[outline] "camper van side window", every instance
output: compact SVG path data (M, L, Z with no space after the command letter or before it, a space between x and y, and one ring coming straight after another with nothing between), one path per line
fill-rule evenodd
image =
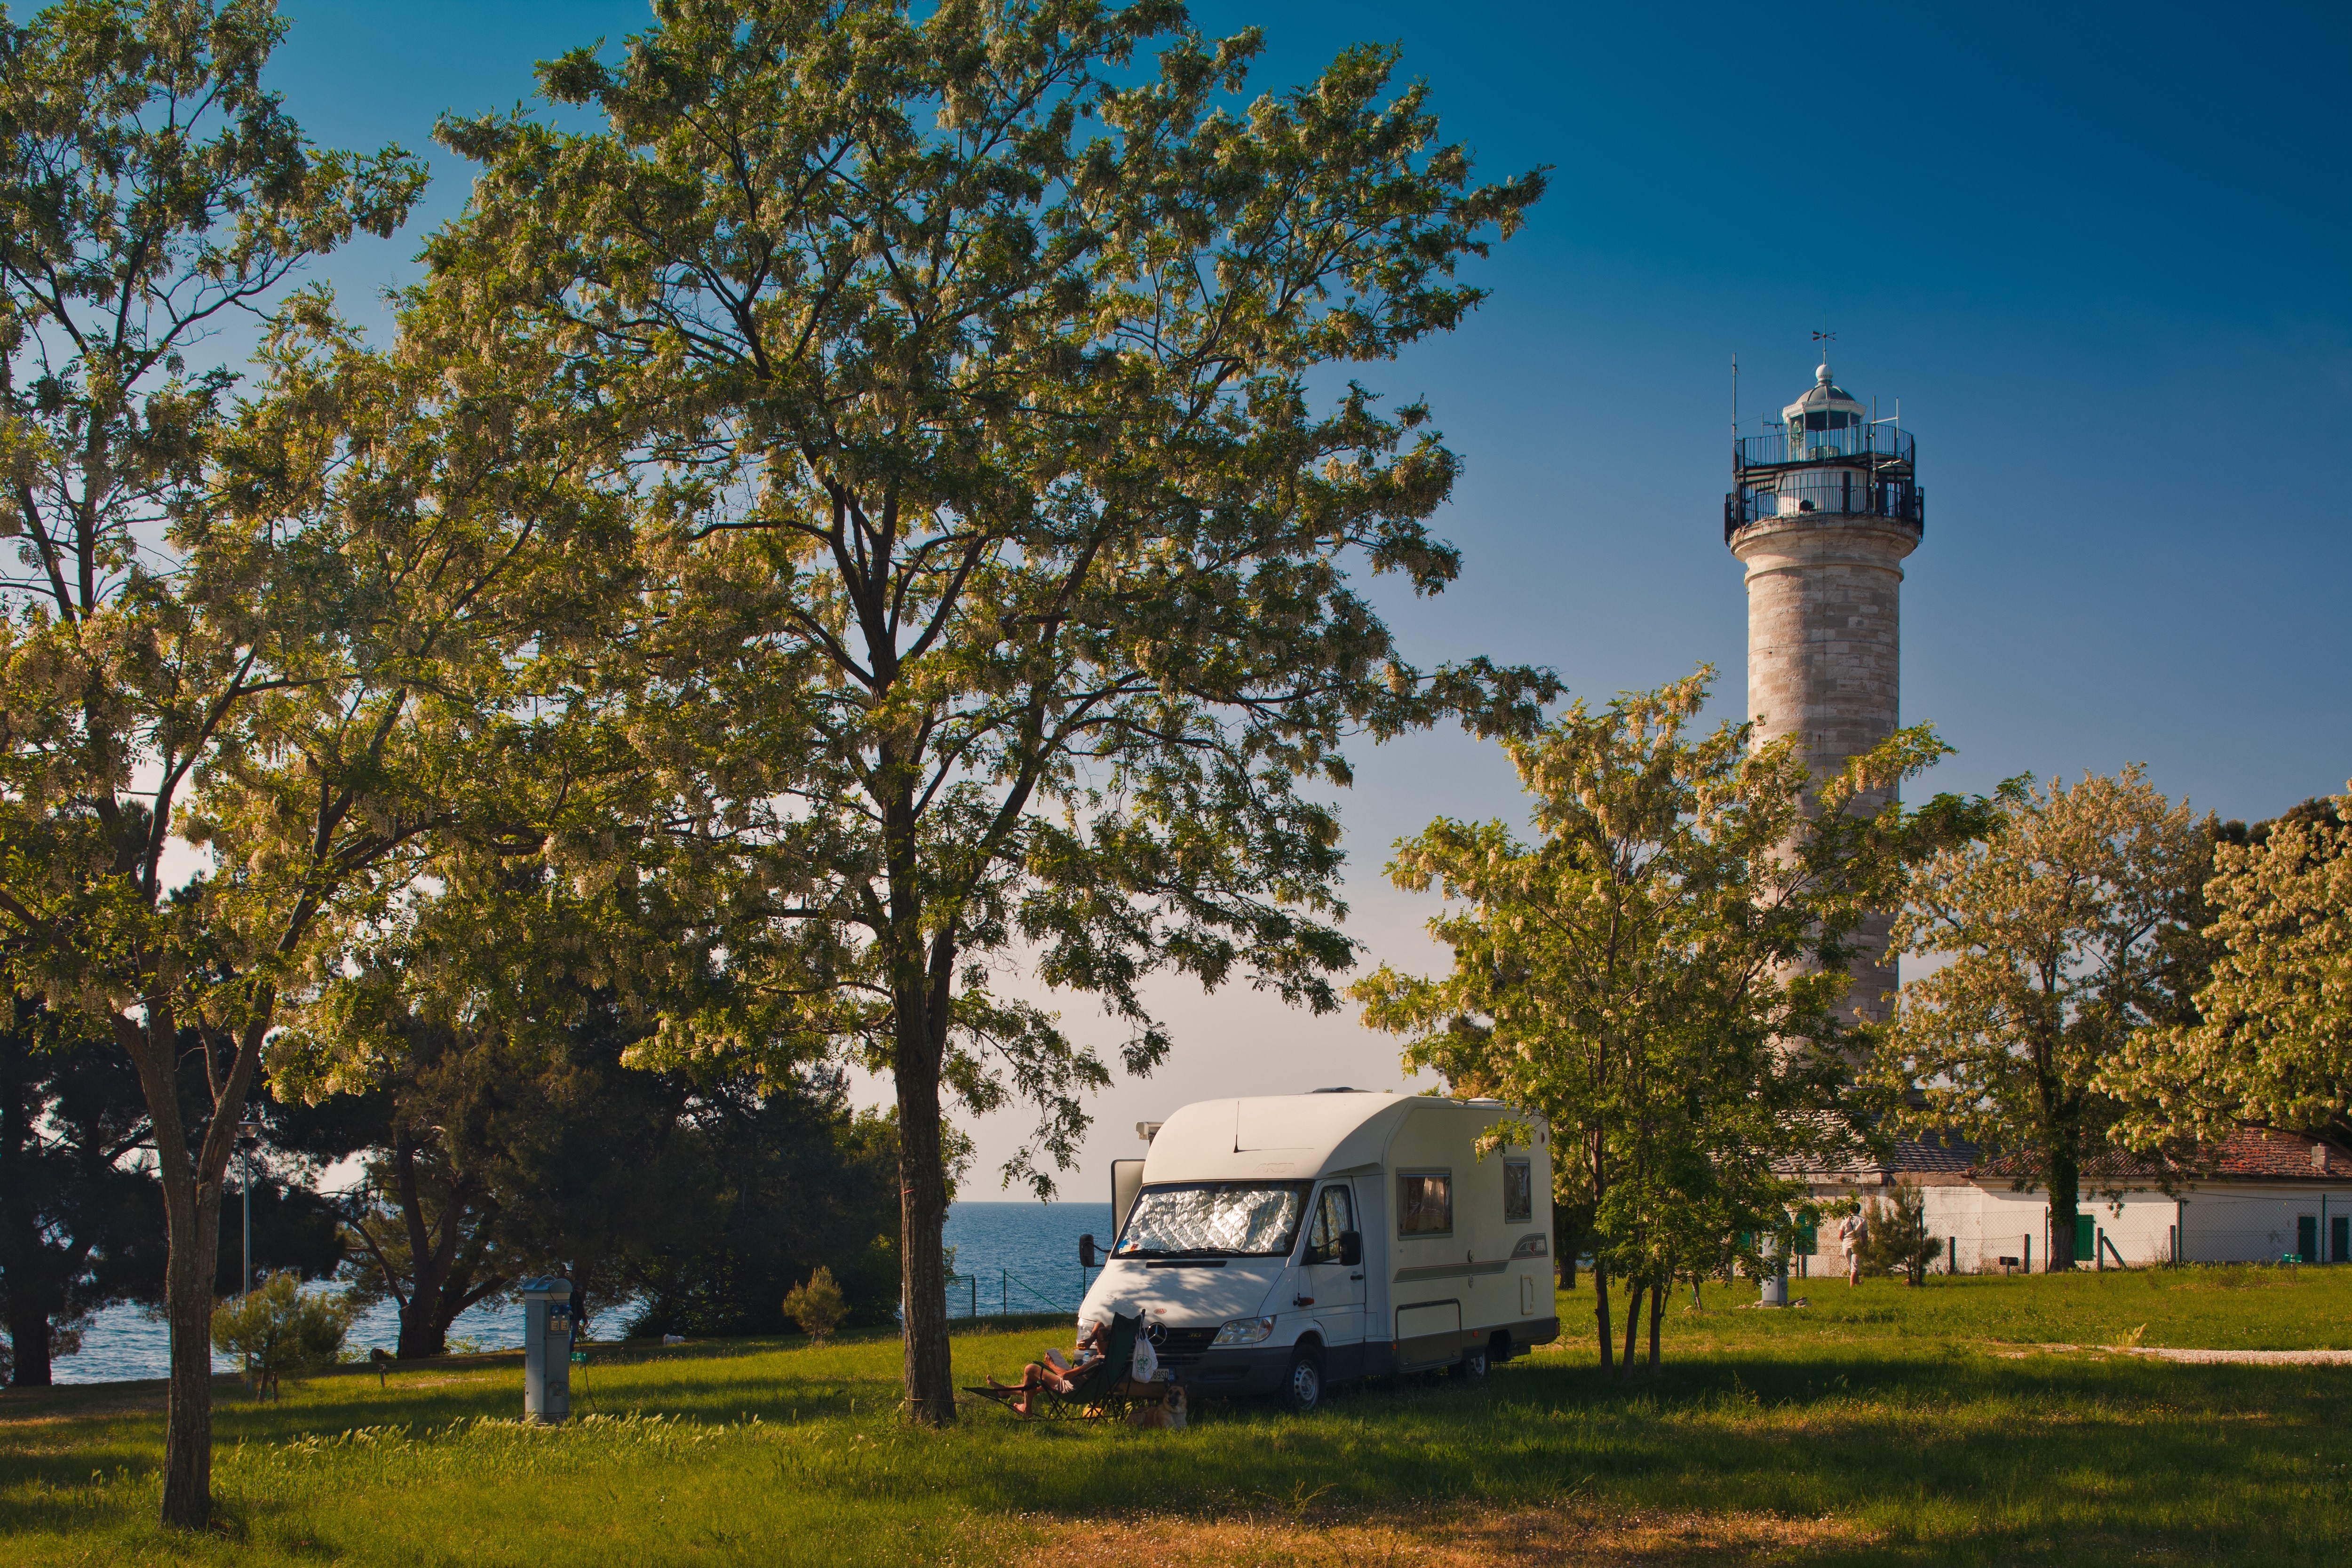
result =
M1529 1162L1507 1160L1502 1163L1506 1223L1530 1223L1532 1218L1532 1186L1531 1167Z
M1450 1173L1400 1173L1399 1180L1400 1237L1444 1236L1452 1233L1452 1198Z
M1354 1228L1349 1191L1344 1186L1326 1186L1319 1195L1309 1232L1308 1245L1304 1261L1310 1263L1338 1263L1341 1258L1340 1235Z

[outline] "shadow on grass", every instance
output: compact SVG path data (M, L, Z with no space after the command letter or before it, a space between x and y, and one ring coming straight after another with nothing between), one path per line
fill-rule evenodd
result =
M1538 1364L1500 1370L1484 1389L1367 1387L1304 1422L1244 1407L1215 1408L1155 1467L1125 1443L1088 1442L1084 1433L1037 1428L995 1437L993 1461L966 1483L961 1498L975 1508L1080 1517L1108 1512L1275 1512L1308 1497L1320 1508L1392 1509L1401 1504L1588 1505L1620 1512L1689 1511L1855 1518L1881 1539L1854 1561L1934 1542L1936 1561L1965 1547L1994 1562L2060 1549L2081 1562L2181 1551L2234 1560L2341 1562L2348 1538L2342 1510L2352 1377L2279 1376L2278 1369L2156 1366L2073 1356L2011 1362L1969 1354L1822 1358L1729 1357L1672 1367L1653 1383L1621 1384L1592 1369ZM1833 1562L1847 1549L1822 1542L1807 1555ZM2084 1556L2085 1532L2114 1546Z
M579 1404L591 1412L678 1415L714 1428L688 1463L634 1468L583 1427L526 1445L541 1458L439 1463L439 1468L320 1471L333 1509L394 1513L415 1487L430 1485L453 1517L498 1517L516 1488L514 1463L551 1465L620 1515L670 1496L719 1536L775 1529L778 1520L844 1513L931 1530L1022 1514L1051 1529L1122 1517L1321 1519L1531 1508L1590 1521L1675 1515L1849 1521L1855 1540L1814 1540L1805 1555L1821 1562L2200 1561L2333 1563L2352 1556L2345 1500L2352 1454L2352 1368L2164 1364L2091 1354L2004 1357L1920 1340L1846 1346L1769 1344L1672 1363L1658 1378L1622 1383L1553 1352L1498 1370L1483 1384L1407 1379L1339 1391L1315 1417L1290 1418L1262 1405L1205 1402L1191 1431L1159 1435L1110 1425L1026 1424L982 1408L946 1433L898 1425L894 1354L876 1343L800 1350L791 1342L689 1348L587 1365ZM224 1400L215 1421L224 1447L387 1426L415 1434L519 1412L520 1382L511 1367L475 1363L398 1373L381 1393L371 1377L319 1379L274 1406ZM0 1429L0 1532L70 1531L98 1505L83 1495L93 1471L152 1474L160 1423L119 1414ZM958 1341L959 1369L1028 1353L1019 1331L1000 1345ZM256 1527L327 1515L291 1493L252 1512Z

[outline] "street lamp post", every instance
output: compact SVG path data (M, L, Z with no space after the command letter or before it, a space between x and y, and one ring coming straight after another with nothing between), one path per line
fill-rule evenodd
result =
M238 1146L242 1160L243 1262L240 1294L250 1294L253 1281L251 1200L252 1173L252 1152L257 1141L259 1122L249 1121L240 1123Z

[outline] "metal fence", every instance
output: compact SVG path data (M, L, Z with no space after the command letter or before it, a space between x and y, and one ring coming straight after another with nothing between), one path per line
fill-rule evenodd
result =
M1924 533L1925 490L1907 479L1888 478L1850 469L1800 470L1811 482L1801 483L1787 493L1799 501L1799 512L1884 517L1906 523ZM1745 483L1726 496L1724 525L1727 543L1739 529L1758 521L1783 515L1781 480L1786 475L1756 483Z
M1832 459L1842 457L1874 457L1906 463L1915 461L1916 437L1889 425L1857 424L1842 429L1799 431L1793 442L1785 428L1755 437L1735 437L1735 472L1755 468Z
M1076 1312L1095 1271L1073 1267L1068 1279L1041 1278L1013 1274L1008 1268L996 1271L994 1279L983 1274L950 1274L946 1279L946 1310L950 1319L992 1317L1045 1312Z

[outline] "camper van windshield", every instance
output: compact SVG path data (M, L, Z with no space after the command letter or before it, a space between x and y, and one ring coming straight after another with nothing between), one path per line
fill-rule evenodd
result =
M1309 1184L1202 1183L1148 1185L1140 1192L1115 1252L1120 1257L1268 1257L1286 1255L1292 1247Z

